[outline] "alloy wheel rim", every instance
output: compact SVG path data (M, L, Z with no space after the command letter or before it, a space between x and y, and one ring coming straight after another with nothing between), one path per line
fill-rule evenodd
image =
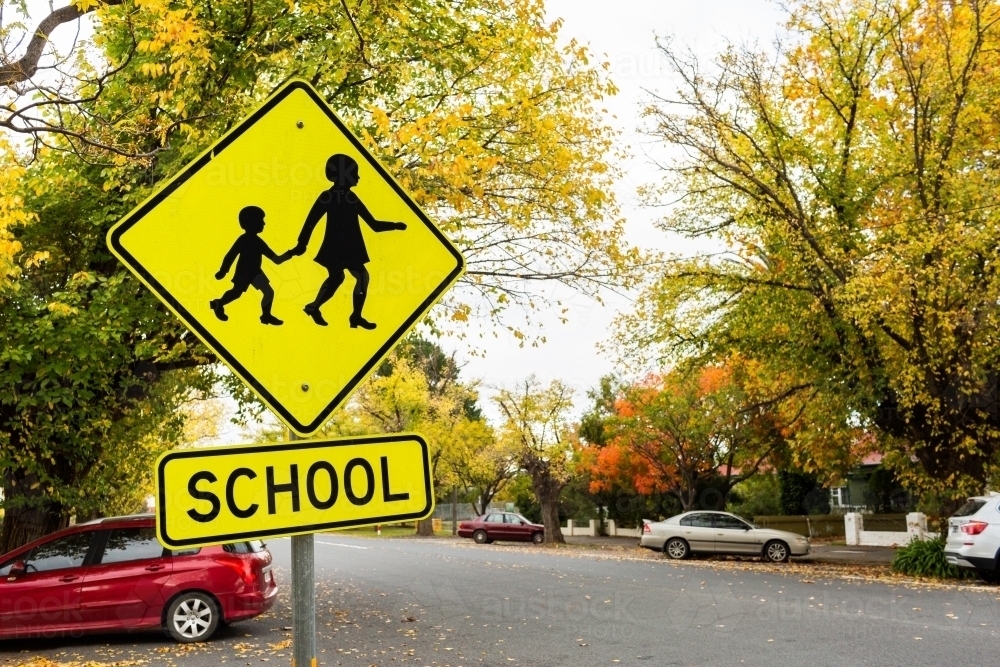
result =
M668 551L669 555L675 558L679 558L683 556L685 551L683 544L679 542L672 542L668 547Z
M188 639L197 638L206 632L212 621L212 611L208 604L199 599L184 600L177 609L173 617L174 626L178 633Z
M784 559L786 553L785 549L782 545L778 544L772 544L769 548L769 556L772 558L770 559L779 561Z

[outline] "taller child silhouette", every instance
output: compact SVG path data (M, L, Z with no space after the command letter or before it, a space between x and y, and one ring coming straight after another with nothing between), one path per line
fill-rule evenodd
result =
M326 216L325 236L314 261L328 270L329 276L323 283L313 301L304 307L304 311L319 325L327 326L320 309L334 294L345 279L345 269L356 280L353 295L353 311L349 319L351 328L375 329L376 325L362 317L370 276L365 266L370 260L363 237L359 219L363 219L373 231L378 232L407 229L405 223L377 221L352 189L360 180L357 161L346 155L336 153L326 162L326 177L333 185L319 195L307 216L295 247L288 252L295 255L303 255L313 230L322 217Z

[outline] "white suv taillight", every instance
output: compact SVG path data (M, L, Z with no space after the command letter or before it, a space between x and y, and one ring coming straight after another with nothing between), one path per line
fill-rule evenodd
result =
M988 527L989 523L978 521L970 521L970 522L961 526L961 531L968 535L977 535L983 532Z

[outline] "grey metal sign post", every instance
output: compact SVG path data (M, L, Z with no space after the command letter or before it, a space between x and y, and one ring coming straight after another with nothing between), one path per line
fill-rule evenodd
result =
M292 571L293 637L293 652L292 667L316 667L316 635L314 543L314 534L292 536L291 541ZM289 430L288 434L291 441L302 440L299 436Z

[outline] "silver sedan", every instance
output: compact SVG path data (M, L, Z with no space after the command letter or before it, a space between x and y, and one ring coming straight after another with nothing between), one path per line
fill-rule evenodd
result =
M784 562L791 556L801 556L810 553L809 539L798 534L779 530L760 528L731 513L695 511L683 513L660 522L645 522L639 545L654 550L662 551L671 559L684 559L694 553L758 556L773 562Z

